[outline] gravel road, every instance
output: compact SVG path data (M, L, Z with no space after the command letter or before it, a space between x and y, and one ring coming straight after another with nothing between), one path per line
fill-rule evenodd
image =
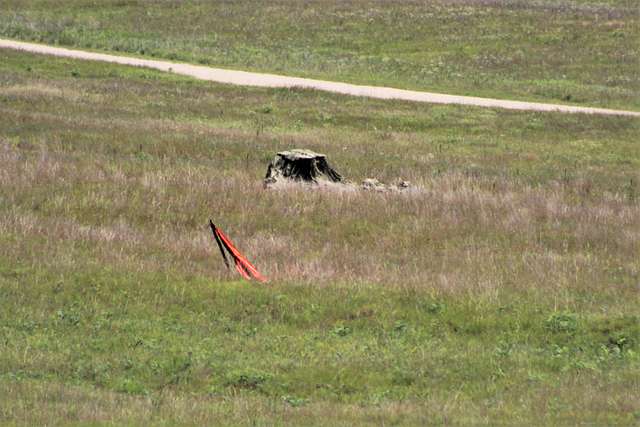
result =
M20 50L34 53L79 59L100 61L135 66L139 66L188 76L203 80L236 85L264 87L301 87L348 95L384 99L391 99L440 104L452 104L517 110L610 115L619 115L640 117L640 112L531 102L515 101L444 94L406 90L385 87L367 86L270 74L230 70L157 60L153 60L91 52L10 40L0 39L0 48Z

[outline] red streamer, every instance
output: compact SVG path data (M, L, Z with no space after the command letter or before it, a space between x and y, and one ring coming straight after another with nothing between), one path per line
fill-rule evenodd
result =
M267 280L246 258L233 244L227 236L210 221L210 225L215 238L221 251L226 264L228 265L224 252L222 248L226 249L233 259L236 269L242 277L248 280L254 279L260 282L266 282Z

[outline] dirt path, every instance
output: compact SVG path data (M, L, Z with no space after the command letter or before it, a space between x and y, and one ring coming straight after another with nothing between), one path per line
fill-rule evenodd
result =
M126 65L146 67L193 77L199 79L229 84L264 87L301 87L342 94L383 99L392 99L441 104L452 104L531 111L553 111L557 112L631 116L640 117L640 112L528 102L452 95L406 90L383 87L368 86L259 73L229 70L165 61L144 59L89 52L16 41L0 39L0 48L6 48L70 58L101 61Z

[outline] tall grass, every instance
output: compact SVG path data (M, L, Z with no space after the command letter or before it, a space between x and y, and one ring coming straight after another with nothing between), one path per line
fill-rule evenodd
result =
M270 424L562 423L567 421L634 424L640 407L637 396L640 331L637 313L640 241L640 201L636 195L640 160L637 119L513 112L356 99L300 90L263 90L211 85L145 70L0 52L0 396L0 422L31 424L59 423ZM309 148L326 153L334 166L355 183L367 177L410 180L414 186L402 193L321 190L293 186L283 190L264 190L261 180L275 151L285 148ZM211 216L271 281L266 286L244 282L224 268L206 226Z

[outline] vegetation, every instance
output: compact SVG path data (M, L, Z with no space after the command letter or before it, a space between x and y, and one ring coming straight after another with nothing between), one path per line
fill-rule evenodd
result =
M78 423L85 424L290 424L544 423L581 422L635 424L640 417L640 343L638 283L640 279L639 119L520 112L368 100L293 89L266 90L214 85L146 70L0 51L0 396L0 422L12 424ZM402 194L262 189L261 179L275 151L298 146L328 154L331 163L348 178L410 179L415 189ZM268 285L241 282L223 266L206 226L211 216L271 281Z
M349 1L321 0L300 1L282 0L263 2L252 0L219 1L187 0L156 1L152 0L4 0L0 18L0 36L92 49L238 68L361 83L492 97L582 104L640 110L640 79L638 71L640 52L640 12L636 0L550 0L532 1L510 0L436 0L414 1L355 0Z

